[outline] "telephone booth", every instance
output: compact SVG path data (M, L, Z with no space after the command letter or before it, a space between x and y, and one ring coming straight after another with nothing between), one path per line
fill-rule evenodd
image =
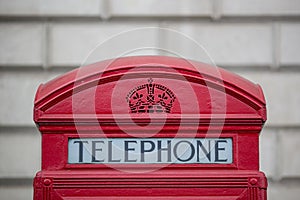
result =
M34 120L42 136L42 157L41 170L34 179L34 196L35 200L129 199L160 199L247 200L266 200L267 181L264 173L259 171L259 136L266 119L266 105L261 87L237 75L217 67L203 63L174 57L156 56L138 56L119 58L95 63L72 71L41 85L37 91L34 104Z

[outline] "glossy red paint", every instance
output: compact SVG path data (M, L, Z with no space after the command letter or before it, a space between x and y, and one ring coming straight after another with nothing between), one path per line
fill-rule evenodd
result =
M178 58L159 56L142 56L140 57L127 57L104 61L74 70L40 86L36 94L34 109L34 119L42 135L42 169L37 174L34 180L34 200L63 199L206 199L233 199L266 200L267 181L265 175L259 171L259 135L266 118L266 108L264 96L260 86L225 70L202 63ZM68 139L83 138L175 138L232 138L233 144L233 162L229 164L171 164L167 165L155 164L114 164L113 168L104 164L68 164ZM149 90L139 86L152 83L157 85L156 90L163 102L158 105L137 106L136 99L149 98ZM175 98L170 102L173 93ZM164 94L169 96L165 99ZM155 115L150 114L155 111Z

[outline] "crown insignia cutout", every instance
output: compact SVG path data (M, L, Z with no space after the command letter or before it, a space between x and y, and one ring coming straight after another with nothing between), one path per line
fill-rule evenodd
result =
M152 78L149 78L147 84L145 84L138 86L133 89L127 94L126 99L128 103L130 113L171 113L171 110L174 102L176 98L173 92L168 88L160 84L154 83Z

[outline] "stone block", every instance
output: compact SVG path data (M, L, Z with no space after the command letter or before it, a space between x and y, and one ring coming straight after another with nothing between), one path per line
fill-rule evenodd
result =
M280 159L280 168L281 176L284 178L299 178L300 176L300 158L299 154L300 134L300 129L284 129L280 130L280 140L281 144L280 147L282 148L280 157L277 158Z
M175 29L183 34L180 40L174 33L166 33L162 38L162 47L168 50L176 53L183 57L201 61L203 62L212 63L211 58L217 65L226 66L235 66L239 67L246 66L270 66L272 62L272 40L271 27L267 25L257 24L248 24L238 23L226 24L228 23L220 24L212 24L187 22L182 24L174 23L165 24L167 28Z
M282 24L281 26L281 30L280 37L281 35L280 42L280 64L284 66L291 66L289 65L295 66L299 66L300 64L300 58L299 54L300 50L300 24L298 23L291 23L289 24Z
M43 34L43 30L41 25L32 23L0 23L0 44L1 42L0 51L0 66L41 66L43 61L42 59L43 53L42 44Z
M297 200L299 199L300 187L300 182L298 181L293 181L275 182L269 181L268 192L268 199L273 200L280 200L284 199L293 200Z
M277 130L271 129L269 129L265 127L262 132L260 136L260 170L264 172L268 178L277 178L277 165L278 161L277 156L278 158L277 151L278 143L277 138L277 134L278 136Z
M33 189L32 185L0 185L0 189L1 199L6 200L23 200L27 199L28 200L33 199Z
M150 28L141 29L141 27L152 27L156 25L152 23L109 23L111 24L103 23L82 23L78 24L57 24L52 27L50 36L51 48L50 66L78 66L82 63L84 65L106 59L124 56L135 55L158 55L157 49L151 47L159 46L157 45L158 39L158 29Z
M146 1L132 0L110 0L111 16L149 16L153 17L160 16L169 16L167 17L174 16L207 16L211 15L212 11L212 1L206 0L150 0Z
M44 16L50 16L54 17L65 16L100 16L101 5L101 0L88 0L90 1L82 0L42 0L44 1L38 0L0 0L0 15L5 16L37 16L35 17Z
M297 0L257 0L221 0L222 14L226 16L299 16L300 14L300 2Z
M41 148L40 134L37 129L33 128L28 128L24 129L20 128L10 128L12 129L6 128L4 131L2 127L0 130L0 155L1 159L0 172L0 178L32 178L35 176L36 172L40 170L41 160Z
M300 72L286 71L275 72L267 71L237 71L240 75L254 82L260 84L264 92L267 104L267 111L268 115L267 126L271 126L275 127L282 126L286 127L297 126L300 124L300 107L299 103L300 101L300 93L298 92L300 83Z
M40 84L46 82L60 73L56 73L58 72L36 71L31 70L25 71L17 71L14 70L10 71L1 71L0 76L0 113L0 126L34 126L33 117L33 109L35 94L37 89Z

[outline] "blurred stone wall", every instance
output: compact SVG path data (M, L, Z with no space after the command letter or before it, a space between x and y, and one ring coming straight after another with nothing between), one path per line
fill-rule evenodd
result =
M261 136L261 170L267 173L269 181L268 195L270 200L299 200L300 191L300 113L300 0L135 0L0 0L0 189L0 199L32 199L32 179L40 167L41 137L32 120L32 111L34 94L39 84L79 66L88 53L99 43L120 32L140 27L158 27L175 29L188 35L204 46L218 65L243 76L261 85L265 93L268 107L268 120ZM162 45L165 49L171 46L180 49L186 48L186 52L190 53L189 58L199 60L192 50L178 42L173 41L172 37L158 31L143 36ZM132 41L124 41L120 46L129 45ZM112 46L106 50L111 51L117 46Z

